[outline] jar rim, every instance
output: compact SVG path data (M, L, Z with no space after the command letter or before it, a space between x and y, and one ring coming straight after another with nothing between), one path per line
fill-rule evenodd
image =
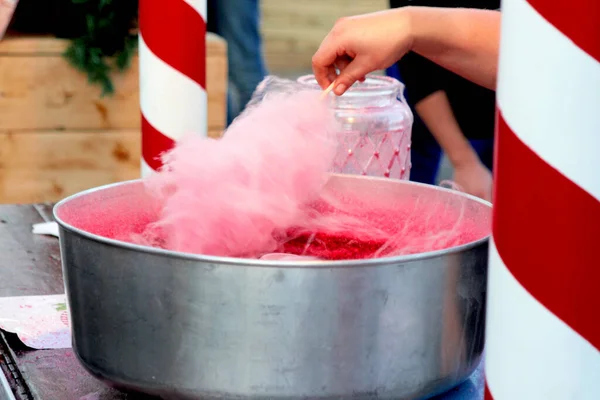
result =
M365 78L365 82L357 82L350 87L344 94L343 97L373 96L388 95L395 94L402 90L402 83L393 77L384 76L372 74L368 74ZM312 87L315 89L320 89L320 88L313 73L296 78L298 83Z

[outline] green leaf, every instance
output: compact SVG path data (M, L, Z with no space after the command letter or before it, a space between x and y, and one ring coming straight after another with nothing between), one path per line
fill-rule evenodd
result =
M89 83L102 87L102 96L114 94L114 88L111 78L112 71L123 71L130 67L132 58L135 53L138 41L137 36L129 33L137 21L137 14L138 0L69 0L74 4L80 4L82 11L81 18L86 18L83 22L87 32L81 37L74 39L63 55L68 62L75 68L86 73Z
M87 15L86 18L86 23L87 29L89 34L93 34L95 30L96 26L96 20L94 16L92 15Z
M112 3L112 1L110 0L100 0L99 3L98 8L101 10Z
M66 311L67 309L66 303L58 303L54 305L56 306L55 307L56 311L60 312L62 311Z

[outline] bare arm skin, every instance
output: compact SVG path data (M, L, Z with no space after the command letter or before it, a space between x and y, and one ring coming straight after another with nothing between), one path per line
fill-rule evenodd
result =
M472 162L479 158L462 132L454 116L448 99L444 91L437 91L416 104L415 109L429 130L438 142L454 166L461 164Z
M340 19L326 37L313 57L313 71L321 87L325 88L335 81L335 93L340 96L347 88L370 72L389 67L411 50L468 79L490 89L495 89L500 29L500 12L482 10L417 7L402 8ZM339 77L336 73L336 68L340 70Z
M499 50L501 13L497 11L465 9L432 9L424 7L415 7L410 10L413 40L411 50L427 58L445 68L473 82L495 91Z
M416 104L415 109L429 130L438 142L450 160L455 170L454 180L465 192L489 201L492 200L492 174L481 162L477 154L461 130L455 118L449 101L444 91L437 91Z

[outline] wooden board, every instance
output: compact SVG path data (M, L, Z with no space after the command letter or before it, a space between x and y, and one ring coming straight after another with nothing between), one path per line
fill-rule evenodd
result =
M8 38L0 43L0 131L29 130L127 129L139 129L140 124L139 105L139 84L138 61L136 56L131 67L126 73L113 75L116 92L114 96L101 98L99 88L88 84L86 76L75 69L64 60L61 55L68 46L68 41L46 37L23 37L21 38ZM227 66L226 44L223 39L213 34L207 34L207 66L208 124L209 130L223 129L226 119Z
M51 201L57 201L67 196L86 189L114 182L138 178L140 174L141 138L138 130L111 130L113 131L36 132L0 133L0 203L27 203ZM214 137L220 136L220 131L210 131L209 136Z
M261 6L262 16L262 33L264 42L265 56L269 67L272 71L297 70L310 69L312 56L337 19L346 16L355 15L382 10L389 8L389 0L304 0L300 2L275 0L262 0Z
M0 42L0 203L26 203L58 200L82 190L110 183L139 177L141 150L140 135L138 58L134 58L132 67L124 74L114 76L116 91L115 96L100 98L100 88L88 85L85 75L77 71L61 57L69 42L49 37L14 37ZM207 34L207 80L209 137L219 137L226 122L227 62L226 42L215 34Z
M228 71L227 45L225 40L214 34L208 32L206 42L206 69L207 101L207 118L209 137L212 131L222 131L226 125L227 117L227 105Z

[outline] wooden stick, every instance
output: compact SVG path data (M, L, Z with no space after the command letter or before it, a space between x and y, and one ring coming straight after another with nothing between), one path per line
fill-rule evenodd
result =
M335 81L334 81L322 92L321 97L322 100L326 98L328 95L333 89L335 85Z

